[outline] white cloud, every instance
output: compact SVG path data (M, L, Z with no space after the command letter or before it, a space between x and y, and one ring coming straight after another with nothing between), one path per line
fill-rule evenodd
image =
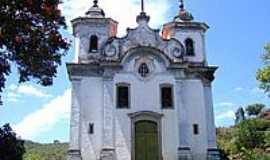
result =
M140 0L112 0L103 0L99 2L99 6L105 11L107 17L110 17L119 22L118 32L120 36L124 35L127 27L136 27L136 17L140 12ZM154 0L146 2L145 6L147 14L151 16L150 25L156 27L160 26L163 23L165 23L166 15L168 14L166 14L169 10L171 5L173 4L172 1L164 0ZM65 0L62 2L64 2L61 7L63 11L63 13L66 17L68 22L69 21L77 17L85 15L85 13L92 5L91 1L87 0L80 0L79 4L77 0Z
M252 93L257 94L264 94L264 90L260 89L262 88L256 87L252 89Z
M231 102L221 102L216 104L215 105L215 106L220 107L233 107L237 105Z
M42 98L47 98L52 96L48 94L40 89L30 85L26 84L19 85L11 84L8 88L7 96L7 100L11 102L16 102L21 101L22 97L25 96L32 96Z
M24 94L38 97L49 97L49 95L44 92L43 91L36 88L30 85L20 85L16 90L16 92L20 94Z
M217 120L221 120L230 119L230 120L235 118L235 114L233 110L228 110L228 111L220 113L217 114L216 117Z
M32 139L44 132L45 132L53 128L59 121L69 119L71 102L70 103L71 95L71 90L69 89L67 90L66 90L64 94L52 100L47 104L43 106L38 110L28 115L19 123L14 126L15 130L18 135L25 139Z
M241 87L238 87L233 90L238 91L243 91L245 89Z
M17 86L14 84L12 84L7 88L12 91L16 90Z
M18 102L20 97L20 95L15 93L16 92L8 92L7 95L7 100L11 102Z

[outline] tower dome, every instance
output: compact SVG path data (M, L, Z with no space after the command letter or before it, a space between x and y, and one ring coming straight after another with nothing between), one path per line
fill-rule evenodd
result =
M86 13L86 15L90 18L103 18L105 17L105 13L98 5L98 0L94 0L93 2L94 4Z

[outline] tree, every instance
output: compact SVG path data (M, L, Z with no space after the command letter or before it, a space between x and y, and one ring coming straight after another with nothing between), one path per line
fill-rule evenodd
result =
M246 109L247 114L250 116L256 116L257 117L266 106L267 105L261 104L251 104L253 105L248 105Z
M239 151L240 151L244 148L245 149L251 150L251 149L263 147L265 143L265 136L264 132L266 127L269 126L269 122L267 121L262 120L258 119L251 119L243 121L237 126L237 128L235 132L235 143Z
M19 75L19 83L20 83L32 80L44 86L52 85L53 79L56 75L57 71L57 67L61 64L61 57L65 55L69 47L69 42L60 34L60 30L66 28L65 18L61 15L61 11L59 10L60 0L0 0L0 75L0 93L3 91L7 77L11 72L11 65L14 64L17 68Z
M263 54L264 67L262 68L257 71L257 77L256 77L257 79L260 83L260 88L262 89L270 95L270 64L269 66L270 58L270 44L269 44L265 46L265 51L266 51L264 55Z
M14 133L9 125L10 124L7 124L0 128L0 160L21 160L23 159L23 155L25 151L24 145L24 141L20 140L19 141L16 137L16 134Z

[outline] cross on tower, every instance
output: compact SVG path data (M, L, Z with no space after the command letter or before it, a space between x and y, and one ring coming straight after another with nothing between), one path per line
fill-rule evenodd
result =
M141 0L141 12L144 12L144 0Z
M179 0L180 2L180 9L184 9L184 0Z

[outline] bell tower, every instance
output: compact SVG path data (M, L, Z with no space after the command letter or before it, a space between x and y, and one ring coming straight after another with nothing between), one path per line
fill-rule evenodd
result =
M206 64L207 63L205 51L205 34L209 27L206 23L203 23L194 21L194 17L193 16L190 12L185 9L184 1L180 0L179 10L178 14L174 17L173 21L165 24L163 25L162 36L165 39L176 39L182 43L184 45L185 49L184 59L189 62Z
M73 26L73 34L75 38L76 54L76 60L77 58L79 63L87 63L91 61L99 59L101 56L101 49L102 47L108 39L112 37L116 37L117 31L118 22L110 18L106 18L105 16L105 12L100 8L98 4L98 0L94 0L93 2L93 6L86 12L85 16L81 17L79 17L71 21Z

